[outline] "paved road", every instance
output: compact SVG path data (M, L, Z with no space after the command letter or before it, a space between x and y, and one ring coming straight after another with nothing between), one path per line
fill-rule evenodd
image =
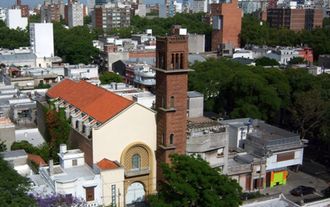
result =
M262 193L272 195L283 193L285 197L292 201L298 203L302 201L300 200L313 200L322 197L320 191L324 189L328 186L327 182L319 178L300 171L298 172L289 171L288 180L286 185L278 186L271 188L266 189L262 191ZM301 197L292 196L290 193L291 190L299 185L303 185L313 187L317 190L315 194L308 195Z

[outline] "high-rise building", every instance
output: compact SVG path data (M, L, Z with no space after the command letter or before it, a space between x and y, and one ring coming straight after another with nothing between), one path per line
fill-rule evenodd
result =
M156 102L155 106L157 111L157 150L156 154L157 164L157 180L162 181L162 174L160 166L161 163L169 163L170 161L169 155L173 153L182 154L186 154L186 145L187 113L187 90L188 72L190 71L188 68L188 39L186 29L182 29L175 25L171 36L162 37L158 37L156 41Z
M313 28L322 27L323 17L323 10L321 9L300 9L280 8L269 8L267 11L267 21L270 27L279 28L284 27L290 29L294 31L300 31L304 29L309 31L313 29Z
M53 28L53 24L51 23L31 23L30 26L30 44L32 48L33 51L38 58L41 57L41 58L48 57L54 57L54 47Z
M130 25L130 15L131 15L130 11L131 7L127 5L117 4L113 4L107 3L109 4L101 5L96 5L93 12L92 17L92 21L93 27L98 28L109 31L116 28L129 27Z
M233 48L240 47L240 36L241 28L242 12L240 8L238 8L238 4L237 0L232 0L231 3L227 3L211 4L211 12L213 29L212 34L212 50L215 51L221 48L228 47Z
M22 17L21 14L21 10L19 9L8 9L6 13L6 25L11 29L16 29L18 28L24 30L27 26L28 25L28 21L27 17Z
M106 4L111 1L109 0L95 0L95 5L101 5Z
M47 22L49 23L55 21L55 22L59 22L61 18L61 4L58 4L45 2L41 7L40 10L41 18L41 22Z
M20 9L21 11L21 16L24 17L28 17L29 15L29 6L27 5L22 5L21 0L16 0L16 4L11 8L14 9Z
M208 9L208 1L206 0L194 0L192 1L192 5L191 9L193 13L197 13L202 12L206 13Z
M84 13L84 5L80 3L76 2L72 2L74 3L68 4L68 26L71 28L77 26L81 26L85 23L83 21Z

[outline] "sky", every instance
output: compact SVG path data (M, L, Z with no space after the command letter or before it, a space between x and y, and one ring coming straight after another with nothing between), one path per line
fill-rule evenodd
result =
M42 4L44 0L22 0L22 4L28 4L28 5L33 7L33 9L36 5L41 4ZM0 0L0 7L10 7L15 4L16 0ZM86 3L87 0L81 0L82 3ZM67 0L63 1L66 2L66 1Z
M28 4L30 7L34 8L36 5L41 4L42 4L44 0L22 0L22 4ZM16 0L0 0L0 7L6 7L6 8L10 7L15 4ZM145 3L151 3L156 2L161 0L145 0ZM86 4L87 2L87 0L79 0L83 3ZM68 0L64 0L65 3Z

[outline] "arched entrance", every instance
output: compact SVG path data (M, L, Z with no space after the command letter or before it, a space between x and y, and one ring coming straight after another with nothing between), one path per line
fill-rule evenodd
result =
M135 203L144 201L145 191L143 184L139 182L135 182L130 185L129 186L127 190L125 201L126 205L132 204Z

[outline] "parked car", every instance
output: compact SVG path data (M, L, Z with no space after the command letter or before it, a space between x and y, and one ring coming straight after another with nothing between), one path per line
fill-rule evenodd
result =
M315 189L315 188L307 186L299 186L295 188L290 191L290 195L291 194L295 196L301 196L305 195L312 194L317 191Z

